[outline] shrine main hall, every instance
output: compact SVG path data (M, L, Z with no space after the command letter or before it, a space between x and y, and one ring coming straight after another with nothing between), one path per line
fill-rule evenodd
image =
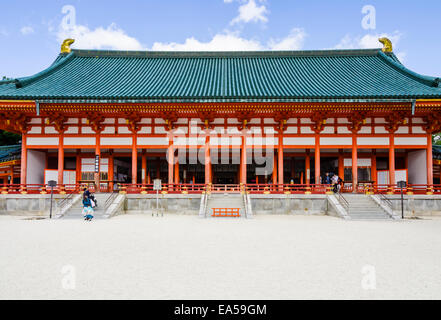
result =
M104 193L127 185L139 190L150 191L154 179L160 179L169 191L186 189L197 191L196 186L225 186L225 190L241 185L253 190L266 190L272 185L297 187L301 192L314 189L324 183L326 174L337 174L344 182L344 191L357 191L360 186L380 186L391 189L399 181L406 181L408 185L423 186L430 191L434 183L432 157L432 134L441 130L441 96L440 79L419 74L406 68L394 54L389 39L382 38L383 48L349 50L229 52L177 52L78 50L69 48L73 40L64 41L60 54L48 68L32 76L0 81L0 129L22 134L20 177L19 184L23 190L31 190L33 186L45 186L49 180L56 180L60 188L83 184L93 185Z

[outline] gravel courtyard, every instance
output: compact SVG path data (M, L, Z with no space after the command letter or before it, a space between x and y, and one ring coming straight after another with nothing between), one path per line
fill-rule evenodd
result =
M194 216L171 215L160 218L146 215L126 215L107 220L97 220L90 223L79 220L26 220L22 217L0 217L0 299L310 299L441 299L441 218L393 222L373 221L348 221L326 216L258 216L251 220L239 219L200 219Z

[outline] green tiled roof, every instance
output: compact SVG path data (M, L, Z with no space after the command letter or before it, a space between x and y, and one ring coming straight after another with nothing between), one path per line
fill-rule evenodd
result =
M70 54L60 54L49 68L33 76L0 82L0 99L61 100L90 101L117 101L130 100L167 102L178 101L196 102L211 101L295 101L305 99L393 99L441 98L438 78L423 76L413 72L404 67L393 54L385 54L379 49L359 50L232 52L145 52L72 50Z

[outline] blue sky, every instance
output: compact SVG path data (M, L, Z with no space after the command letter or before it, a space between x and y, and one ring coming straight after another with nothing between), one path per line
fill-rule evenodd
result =
M419 73L441 77L441 39L439 23L441 19L441 0L392 0L370 1L348 0L154 0L126 0L122 1L74 0L67 1L53 0L0 1L0 76L17 77L33 74L48 66L58 56L61 41L67 37L76 38L73 48L92 49L164 50L296 50L381 47L376 38L386 35L394 42L394 51L407 67ZM369 6L365 13L361 12L365 6Z

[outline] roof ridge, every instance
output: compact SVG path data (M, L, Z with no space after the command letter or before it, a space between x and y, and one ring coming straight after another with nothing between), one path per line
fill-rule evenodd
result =
M440 78L428 76L420 74L417 73L407 68L402 64L396 61L381 51L378 52L379 56L387 63L397 70L406 75L421 83L425 84L431 87L439 87L440 82Z
M16 88L21 88L26 85L32 82L37 80L42 77L54 71L69 60L75 55L71 52L70 54L64 56L60 55L57 58L49 67L34 75L26 77L17 78L12 81L16 84ZM58 58L63 57L62 60Z
M296 57L309 56L313 57L320 56L374 56L382 49L376 48L374 49L360 49L316 50L288 51L290 50L264 51L129 51L107 50L88 50L72 49L72 52L79 57L122 57L145 58L154 58L171 57L175 58L179 57L186 58L196 58L237 57Z

